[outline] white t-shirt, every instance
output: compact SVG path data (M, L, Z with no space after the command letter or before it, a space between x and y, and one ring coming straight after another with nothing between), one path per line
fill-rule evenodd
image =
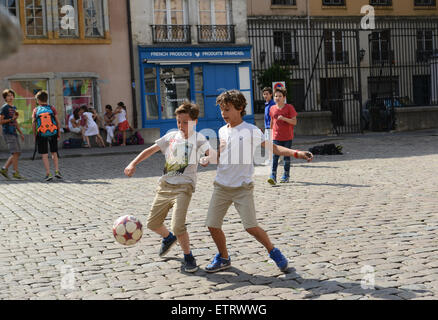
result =
M118 119L118 123L122 123L122 122L126 121L126 112L123 108L120 113L117 114Z
M252 178L254 173L254 154L258 146L265 141L264 135L260 129L254 125L250 124L246 122L242 122L241 124L233 128L231 128L226 125L219 129L219 138L224 147L221 146L219 162L217 169L217 174L215 179L219 184L230 187L240 187L244 183L248 184L252 182Z
M70 116L68 120L68 129L69 127L70 131L79 129L77 128L79 127L73 127L72 122L71 124L72 120L77 124L81 123L80 122L80 119L76 120L75 119L73 114L71 115Z
M198 161L210 147L210 146L205 136L197 132L193 134L186 140L180 131L173 131L155 141L165 156L166 161L164 166L163 175L160 179L172 184L178 184L191 183L195 189L196 184Z

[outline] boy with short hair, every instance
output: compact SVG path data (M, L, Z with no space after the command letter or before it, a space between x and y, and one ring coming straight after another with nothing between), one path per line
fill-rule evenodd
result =
M195 103L185 102L175 110L178 131L171 131L156 141L155 144L141 152L124 170L125 175L131 177L135 172L137 165L159 151L164 152L166 161L163 174L159 181L157 191L147 222L147 227L163 238L159 256L162 257L167 254L173 245L178 241L184 253L184 271L189 272L195 272L198 268L190 248L189 236L185 225L187 213L192 194L195 190L198 159L202 155L209 154L209 144L204 136L194 130L199 114L199 108ZM174 207L171 222L172 233L164 225L165 219L171 207Z
M271 87L264 87L262 93L265 100L264 120L265 132L265 139L270 141L271 139L272 141L272 136L270 110L273 105L275 105L275 101L273 99L273 92ZM269 158L266 160L265 164L267 165L271 163L272 159L272 154L269 154Z
M16 179L25 179L20 174L18 170L18 161L21 154L21 147L18 139L17 130L20 135L22 141L24 141L24 136L17 121L18 115L17 109L13 104L15 97L15 92L11 89L7 89L2 92L3 99L5 100L5 104L1 107L0 112L0 123L2 126L3 132L3 136L6 143L11 154L6 163L0 170L0 174L2 174L6 179L10 179L8 173L8 169L12 164L14 171L12 176Z
M288 262L279 249L274 247L267 234L257 223L253 193L254 153L259 145L266 148L273 147L274 154L286 156L291 156L309 161L313 160L313 155L309 152L294 150L271 144L257 127L244 121L245 109L247 103L243 94L237 90L230 90L219 95L216 102L220 106L222 116L227 124L219 130L220 149L219 149L217 173L214 184L214 190L210 202L206 222L207 226L219 252L214 258L211 264L206 267L206 272L216 272L231 267L231 260L227 250L225 234L222 230L223 220L229 207L233 203L242 220L245 230L263 245L267 250L271 259L273 259L281 271L287 271ZM209 156L200 160L204 163L214 159L214 155L212 151Z
M49 146L55 169L55 177L62 180L62 176L59 170L58 145L58 141L60 138L60 122L57 115L57 111L55 107L48 105L48 99L49 97L47 91L41 89L35 96L38 106L33 110L32 119L32 126L36 144L38 149L38 153L41 154L43 163L46 173L44 180L48 182L52 180L53 176L50 171L50 165L48 157Z
M274 99L276 103L270 110L272 135L272 141L274 145L279 145L288 148L292 148L292 141L294 137L294 127L297 123L297 112L293 106L285 103L286 101L287 92L285 88L280 87L275 90ZM279 155L274 155L273 158L271 170L271 174L267 182L274 186L277 181L277 170L279 159ZM290 176L290 166L291 158L290 157L284 157L284 172L279 183L285 183L289 182Z

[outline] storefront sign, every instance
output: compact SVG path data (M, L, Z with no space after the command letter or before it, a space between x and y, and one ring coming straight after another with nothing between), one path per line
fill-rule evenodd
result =
M218 48L198 48L194 47L188 48L157 48L141 47L140 50L143 63L162 61L198 61L215 60L213 61L222 60L250 60L251 56L250 51L251 47L247 46L248 47Z

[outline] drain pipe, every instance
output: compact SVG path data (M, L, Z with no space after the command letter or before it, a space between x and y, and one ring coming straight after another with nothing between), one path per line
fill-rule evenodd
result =
M137 108L136 93L135 72L134 65L133 48L132 25L131 11L131 7L130 0L126 0L127 6L128 29L129 47L130 62L131 84L132 101L133 111L133 122L134 128L138 129L138 115Z

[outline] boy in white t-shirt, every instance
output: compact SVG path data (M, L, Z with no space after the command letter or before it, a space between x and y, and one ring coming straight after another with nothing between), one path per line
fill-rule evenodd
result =
M210 146L205 136L193 130L199 116L199 106L186 101L176 109L175 113L179 131L172 131L156 141L154 145L146 149L135 158L124 170L125 174L130 177L134 174L137 165L160 150L165 154L166 161L163 174L159 181L159 185L147 222L147 227L163 238L159 256L163 257L178 240L184 254L184 271L189 272L195 272L198 268L195 260L190 249L189 236L185 224L188 207L196 185L197 165L200 157L209 154ZM171 223L173 234L164 225L165 219L171 207L174 207Z
M312 161L313 155L309 152L298 151L275 145L266 140L261 130L255 126L244 121L245 109L247 103L243 94L237 90L230 90L219 95L216 102L220 106L222 116L227 124L218 130L220 143L217 172L214 184L214 190L209 206L206 222L207 226L219 252L205 270L209 272L215 272L231 267L231 260L228 254L225 235L222 229L223 220L229 207L233 203L241 218L246 231L253 236L264 246L281 271L287 271L288 261L279 250L273 246L267 234L257 223L253 193L254 153L259 145L266 148L271 148L274 154L298 158ZM207 163L215 160L213 152L209 152L211 156L202 158L201 163Z

